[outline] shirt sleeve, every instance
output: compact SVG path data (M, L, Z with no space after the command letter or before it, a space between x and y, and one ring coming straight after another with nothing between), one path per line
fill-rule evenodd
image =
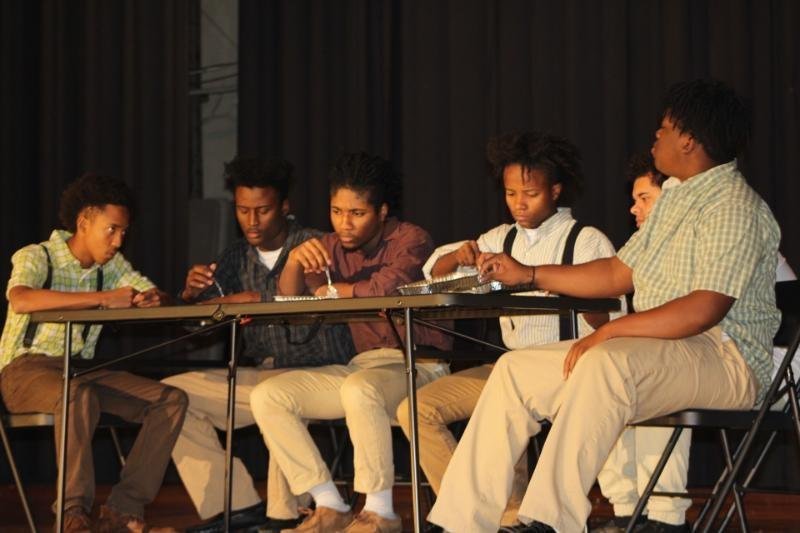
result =
M632 270L636 269L637 262L643 251L644 243L644 233L647 225L645 223L645 227L636 231L617 253L617 258Z
M104 266L104 274L107 270L112 275L108 287L103 290L109 290L129 286L139 291L144 291L154 288L155 284L145 276L133 269L132 265L123 257L121 253L117 253L108 264L108 267Z
M46 280L47 274L47 262L45 252L40 245L29 245L17 251L12 257L12 271L7 287L6 296L8 299L8 292L13 288L19 286L23 286L31 288L42 288Z
M513 226L508 224L503 224L492 229L481 235L476 241L481 252L490 253L499 253L503 252L503 247L506 236Z
M764 243L768 240L758 230L762 225L755 219L759 214L731 203L725 203L712 209L698 217L696 228L697 243L694 257L702 260L696 262L690 290L709 290L737 298L741 296L748 285L758 264L766 254Z
M460 241L443 245L436 248L422 267L423 274L426 279L431 279L431 272L433 267L439 259L443 256L453 252L460 248L467 241Z
M420 229L414 228L409 230L407 235L392 240L390 244L391 249L387 250L384 264L367 279L353 283L353 295L357 297L384 296L393 294L398 286L422 279L422 266L425 258L429 257L433 250L433 243L429 235Z
M588 262L597 259L613 257L615 253L614 246L606 236L599 230L590 226L582 229L578 235L575 243L574 260L574 264L579 264Z

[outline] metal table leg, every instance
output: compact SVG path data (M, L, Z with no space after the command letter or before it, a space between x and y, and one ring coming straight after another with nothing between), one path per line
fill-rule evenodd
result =
M230 531L230 524L232 485L232 453L233 433L235 425L235 420L236 378L238 362L237 340L238 326L238 321L234 320L231 324L230 341L229 373L228 380L228 401L226 431L225 468L224 497L224 532Z
M65 343L63 369L63 383L61 424L59 445L59 458L57 492L56 521L55 531L58 533L63 533L63 522L65 491L65 483L66 479L65 472L67 456L67 423L69 412L70 384L70 363L72 347L72 322L68 321L65 324Z
M416 370L414 358L413 325L411 308L406 307L405 312L405 333L406 337L405 348L405 358L406 368L410 427L411 477L413 520L413 531L417 533L421 531L422 518L420 504L419 457L418 429L416 392Z

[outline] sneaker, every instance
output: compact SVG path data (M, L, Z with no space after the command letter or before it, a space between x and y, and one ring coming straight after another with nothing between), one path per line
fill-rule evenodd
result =
M600 526L591 530L591 533L624 533L630 521L631 516L614 516L611 520ZM640 515L635 524L635 528L639 528L645 523L647 519L645 515ZM638 532L638 529L634 530Z
M230 514L230 529L241 533L261 531L279 530L295 527L301 521L297 519L274 519L266 516L266 506L263 501L257 504L237 510L232 510ZM186 533L224 533L224 513L219 513L202 523L185 529Z
M322 533L337 532L343 530L353 519L352 511L343 512L339 512L331 508L322 506L314 510L308 509L300 509L301 514L305 515L305 519L295 529L284 529L281 533Z
M691 530L687 521L680 525L674 525L659 521L647 519L642 525L638 526L635 530L636 533L689 533Z
M362 510L348 526L343 531L343 533L402 533L402 522L400 517L392 518L387 518L370 511L364 511Z
M92 527L90 518L86 510L79 506L73 506L65 511L63 517L63 529L64 533L90 533Z
M501 527L498 531L504 533L556 533L554 529L548 525L534 520L532 523L528 524L519 523L512 526Z
M103 505L100 511L100 516L95 525L94 532L99 533L177 533L176 529L168 527L152 527L147 525L142 518L131 515L124 515L115 509L109 506Z

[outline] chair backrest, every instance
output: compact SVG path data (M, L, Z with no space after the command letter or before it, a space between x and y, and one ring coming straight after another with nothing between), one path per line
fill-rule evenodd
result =
M777 282L775 286L776 294L776 305L780 310L782 315L779 329L775 336L774 343L777 346L787 346L791 343L793 334L797 331L800 326L800 280Z
M800 343L800 281L793 280L776 283L776 304L781 312L781 324L774 338L774 346L786 346L786 352L776 368L775 379L786 384L779 388L769 401L778 407L785 397L788 385L794 388L796 396L800 396L800 384L797 380L798 347Z

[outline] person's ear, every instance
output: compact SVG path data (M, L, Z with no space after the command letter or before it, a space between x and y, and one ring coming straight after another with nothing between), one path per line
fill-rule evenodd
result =
M79 212L77 217L76 226L76 232L82 231L86 231L87 228L90 221L90 217L89 208L85 208Z
M388 205L385 203L383 203L380 208L379 213L380 219L383 223L388 215Z
M553 201L557 201L562 191L562 184L560 183L554 183L556 184L551 185L551 193L553 200Z

